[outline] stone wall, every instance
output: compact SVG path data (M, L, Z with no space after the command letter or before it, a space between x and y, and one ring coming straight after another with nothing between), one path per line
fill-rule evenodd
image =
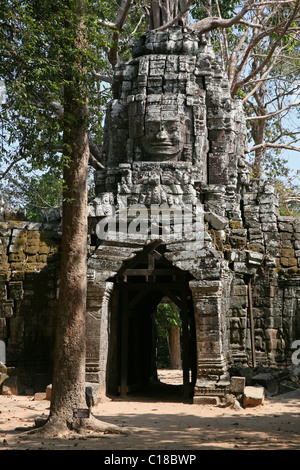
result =
M234 275L228 317L229 344L228 349L230 360L251 363L251 337L249 321L250 310L249 299L249 289L251 289L252 307L254 322L256 361L260 364L283 367L289 365L292 352L291 343L300 337L299 320L300 322L299 301L300 261L299 243L300 217L279 216L278 201L274 185L262 180L255 180L244 186L241 196L241 212L239 218L231 219L224 203L223 208L229 222L225 230L216 230L217 223L207 225L219 250L223 252Z
M6 343L6 361L8 366L13 366L28 371L36 381L41 373L47 383L51 375L55 322L57 307L59 268L60 235L57 224L32 223L20 220L0 220L0 249L1 253L0 264L0 339Z

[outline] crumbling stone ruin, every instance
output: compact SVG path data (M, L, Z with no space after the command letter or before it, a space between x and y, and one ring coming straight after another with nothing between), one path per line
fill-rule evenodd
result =
M241 104L231 98L227 78L209 43L180 25L163 32L149 31L133 45L131 61L117 65L112 89L113 97L107 111L104 142L105 170L95 171L95 196L89 203L89 230L86 380L98 388L99 395L108 393L125 395L156 376L155 310L161 299L168 298L180 308L182 321L183 396L193 398L194 403L218 403L231 389L231 369L237 375L237 364L285 369L291 365L292 345L300 336L300 218L280 217L275 187L268 181L251 179L245 160L247 134ZM55 311L59 286L59 227L52 223L36 225L6 218L1 223L1 284L0 337L6 344L6 356L8 364L42 373L51 373Z

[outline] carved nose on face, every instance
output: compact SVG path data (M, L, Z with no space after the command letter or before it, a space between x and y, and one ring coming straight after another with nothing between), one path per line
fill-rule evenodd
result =
M159 140L165 140L169 137L168 136L167 132L163 129L161 129L158 133L156 137Z

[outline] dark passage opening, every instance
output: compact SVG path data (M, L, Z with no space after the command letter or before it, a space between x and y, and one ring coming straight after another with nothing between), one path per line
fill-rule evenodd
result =
M165 246L157 242L148 246L119 272L115 280L115 287L118 292L118 335L116 345L119 353L114 355L118 358L118 391L121 397L144 395L160 397L173 394L175 398L182 400L192 398L196 372L195 335L194 317L191 294L189 288L190 275L173 266L164 256ZM170 365L170 360L175 360L166 353L163 358L162 329L170 330L168 321L178 323L180 336L180 368L176 370L177 382L172 384L163 370L172 370L174 363ZM167 343L171 341L170 331L166 331L164 348L168 347ZM168 304L177 315L175 319L168 316ZM178 380L178 373L181 373L182 381Z

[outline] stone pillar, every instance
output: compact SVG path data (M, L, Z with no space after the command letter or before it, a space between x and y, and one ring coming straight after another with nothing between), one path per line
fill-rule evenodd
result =
M217 404L227 391L229 387L229 376L227 369L224 351L225 336L224 307L224 300L222 297L224 292L221 280L199 280L190 282L190 288L192 292L195 316L196 336L197 362L197 376L194 391L194 403L199 404Z
M94 279L88 280L87 298L86 321L86 381L93 383L98 384L98 392L99 396L105 396L106 392L106 371L108 350L109 318L109 303L110 297L113 287L113 283L109 282L98 281Z
M6 364L6 346L4 341L0 340L0 363Z

